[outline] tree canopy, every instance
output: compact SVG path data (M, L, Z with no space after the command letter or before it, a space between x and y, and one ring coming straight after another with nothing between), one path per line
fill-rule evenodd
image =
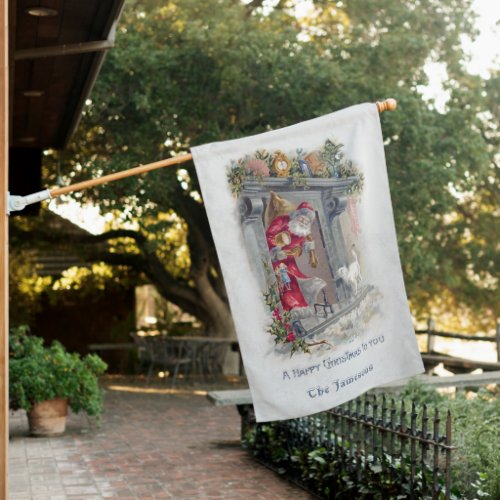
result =
M403 268L413 312L417 316L427 311L431 303L457 308L467 307L491 323L496 295L495 217L498 206L494 189L497 166L500 77L496 73L488 81L467 73L460 36L474 36L471 0L373 0L315 1L312 8L298 16L300 1L178 0L129 0L118 28L116 46L108 55L84 115L77 136L68 151L46 156L47 177L55 176L55 161L61 161L63 175L73 182L183 153L191 146L258 133L321 115L353 104L391 97L398 98L399 110L382 118L391 191ZM155 284L164 297L201 319L210 331L231 334L232 324L216 254L192 164L177 168L170 168L74 194L77 199L94 201L105 211L120 213L123 226L99 237L109 243L92 254L95 259L132 266ZM424 66L429 62L443 63L449 75L444 88L450 95L444 111L421 97L427 79Z

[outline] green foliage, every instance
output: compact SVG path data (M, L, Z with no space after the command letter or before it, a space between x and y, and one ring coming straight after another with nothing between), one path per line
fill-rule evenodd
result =
M404 388L400 395L402 399L411 404L413 401L417 407L421 407L424 405L430 405L437 406L445 400L445 396L441 394L433 387L420 382L417 380L411 380Z
M106 370L107 366L100 357L94 354L90 354L82 358L77 353L68 353L59 342L54 341L50 347L44 347L43 339L29 335L28 328L23 326L12 329L9 339L9 380L10 406L14 409L23 409L29 411L33 404L58 397L69 399L69 404L73 411L78 412L82 410L92 416L99 416L102 412L102 392L98 383L98 377Z
M452 482L456 489L467 498L476 498L485 497L495 499L500 498L500 398L485 390L480 390L477 394L460 391L455 398L445 398L442 404L443 409L449 409L453 417L453 443L457 448L453 453Z
M288 434L280 422L266 424L259 424L253 432L247 435L245 443L257 459L262 461L280 474L298 483L316 496L327 499L340 499L365 498L381 500L387 498L407 498L410 492L409 476L406 472L406 481L401 483L401 461L384 455L382 459L383 463L373 461L373 456L360 453L358 457L349 453L350 442L343 443L339 440L339 447L318 447L309 439L310 437L306 432L297 446L291 445ZM410 490L418 498L423 498L423 476L427 485L432 484L432 471L427 467L424 471L417 465L415 480ZM438 482L436 493L444 496L444 484ZM317 415L319 421L322 415ZM405 466L409 468L409 461ZM359 476L357 470L361 471Z
M489 498L500 498L500 449L498 445L500 437L500 399L496 394L481 388L477 393L460 391L453 395L442 395L433 387L413 380L405 388L400 395L409 405L414 401L420 413L424 404L438 409L442 416L450 410L452 417L452 443L456 448L452 454L452 482L455 491L466 498L475 498L481 496L481 492L487 494Z
M272 322L268 329L268 333L272 335L276 344L282 344L290 347L290 355L293 356L293 354L297 352L310 353L310 347L305 339L297 337L293 330L292 324L292 320L290 312L286 311L281 315L278 309L274 309Z
M109 53L73 144L64 161L62 174L75 181L185 152L190 146L249 135L303 121L354 104L392 96L398 99L400 110L382 116L392 199L407 290L415 315L425 315L430 305L446 296L445 306L459 312L465 307L474 312L476 319L492 326L495 316L492 305L499 302L495 274L498 264L494 238L498 231L495 155L499 144L498 109L499 77L496 72L488 82L465 72L461 36L474 36L471 0L387 0L331 2L314 1L315 11L299 19L294 16L294 0L279 1L274 9L232 0L181 1L129 0L117 32L117 46ZM206 217L199 201L198 183L192 166L188 164L182 181L171 168L74 194L76 198L90 198L107 211L116 209L139 223L142 234L154 233L157 216L171 209L185 222L191 259L183 259L183 275L176 280L183 285L200 269L193 260L205 247L209 253L210 279L221 278ZM429 62L441 63L449 75L444 87L451 95L443 111L421 98L422 87L428 83L424 65ZM162 254L168 267L184 244L180 243ZM56 175L55 157L47 156L45 166L49 178ZM226 297L219 282L214 288L222 301ZM186 298L177 300L181 307L187 307ZM197 295L197 315L202 316Z
M234 161L230 168L227 174L228 181L231 187L231 190L234 196L236 196L241 192L246 175L246 172L244 166L235 162Z
M9 318L10 324L16 325L31 322L41 306L40 296L50 285L52 281L50 277L42 277L37 274L36 256L35 256L32 248L31 250L16 248L11 244L9 250Z
M81 262L89 262L88 256L83 252L86 246L80 240L72 241L74 237L78 238L78 234L58 234L58 228L62 225L64 231L72 227L71 223L57 216L47 209L42 209L37 217L15 217L9 220L9 319L11 326L31 324L35 332L39 315L44 313L43 308L48 302L51 307L64 309L86 301L93 301L106 292L120 292L131 289L139 280L138 275L125 266L109 266L100 261L88 264L84 267L69 267L59 274L45 275L44 258L58 252L74 256L82 255Z
M294 446L282 423L260 424L246 436L245 443L256 457L272 466L277 471L299 482L310 490L324 498L407 498L409 484L400 484L402 462L383 456L383 464L373 462L373 456L360 455L361 467L365 472L361 483L355 473L345 472L356 469L356 457L348 454L350 443L338 437L338 447L317 447L311 439L309 429L305 429L299 446ZM425 405L433 410L429 414L431 420L436 408L442 416L450 410L452 417L452 444L455 448L452 452L451 472L452 498L468 499L473 498L500 498L500 450L498 444L500 436L500 399L496 394L483 389L475 393L460 392L452 396L442 395L434 388L421 383L411 382L399 396L410 407L413 402L420 418ZM417 499L422 487L424 474L427 486L432 483L432 469L416 468L417 479L412 490ZM318 430L326 425L326 414L316 414ZM444 421L440 422L440 433L444 434ZM444 485L440 484L440 494L444 494Z

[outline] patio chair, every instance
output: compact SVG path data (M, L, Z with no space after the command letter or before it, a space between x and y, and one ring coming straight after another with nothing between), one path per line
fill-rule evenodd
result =
M135 332L131 332L130 335L134 343L136 350L138 359L140 364L139 369L140 373L147 365L148 371L152 363L152 354L149 345L147 341L147 337L139 334Z
M163 356L162 361L164 371L169 371L172 375L172 387L174 386L181 367L184 367L184 372L187 376L189 373L189 368L193 363L193 359L183 343L174 342L167 337L161 338L160 350Z
M147 365L148 369L146 379L146 384L149 385L154 368L158 368L162 371L168 371L172 376L172 387L174 386L181 367L191 365L192 359L185 354L181 344L177 344L170 341L166 337L158 336L138 335L136 332L131 334L136 346L139 359L142 367Z
M227 344L207 343L203 352L203 370L212 380L216 380L223 372L223 365L226 354L230 347Z

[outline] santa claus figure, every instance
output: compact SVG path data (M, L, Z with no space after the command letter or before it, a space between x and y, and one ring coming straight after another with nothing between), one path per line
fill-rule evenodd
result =
M295 210L288 214L274 217L265 233L274 271L278 274L285 264L289 280L288 286L281 289L280 298L284 311L292 311L292 316L296 318L304 318L314 315L314 310L312 306L316 301L318 293L326 286L326 282L317 276L308 276L299 269L297 259L304 252L309 252L309 262L312 267L317 267L318 263L315 252L315 244L311 232L311 228L315 218L314 210L308 202L302 202Z

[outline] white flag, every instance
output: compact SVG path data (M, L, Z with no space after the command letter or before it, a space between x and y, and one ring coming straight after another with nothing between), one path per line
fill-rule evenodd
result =
M201 146L192 149L204 201L222 269L258 422L294 418L322 411L354 398L371 388L423 372L423 366L416 342L403 282L390 198L379 115L375 104L362 104L293 126L246 138Z

